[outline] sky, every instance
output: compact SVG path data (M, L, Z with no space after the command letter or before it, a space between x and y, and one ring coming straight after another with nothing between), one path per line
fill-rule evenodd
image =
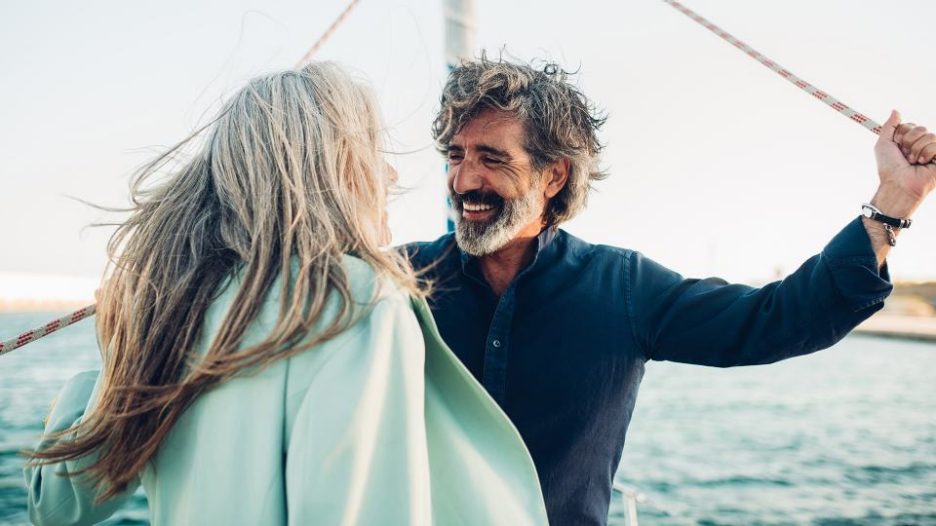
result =
M689 277L718 276L734 281L760 283L792 271L854 217L875 192L874 135L831 110L659 0L538 2L476 0L477 45L495 55L503 49L518 60L550 59L579 72L574 81L609 117L601 135L607 146L602 160L612 176L597 185L586 210L563 228L591 242L632 248ZM166 1L142 4L110 0L75 2L5 2L0 11L0 228L0 291L48 290L41 283L71 275L88 290L105 268L108 229L88 225L115 219L77 200L118 207L127 204L129 174L162 148L177 142L212 115L222 99L256 74L292 67L345 7L345 1ZM901 110L906 120L936 128L934 2L923 0L862 1L846 0L797 0L744 2L685 0L685 4L796 74L872 118L882 122L892 107ZM373 85L382 106L393 153L390 157L408 191L394 200L389 211L395 243L432 239L445 232L443 161L433 148L428 130L445 75L442 0L362 1L315 57L340 62ZM919 209L890 258L892 276L901 280L936 278L936 196Z

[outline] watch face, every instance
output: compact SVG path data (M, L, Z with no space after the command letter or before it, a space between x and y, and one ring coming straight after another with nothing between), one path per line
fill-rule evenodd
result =
M871 208L867 207L862 207L862 214L864 217L871 218L873 217L873 211Z

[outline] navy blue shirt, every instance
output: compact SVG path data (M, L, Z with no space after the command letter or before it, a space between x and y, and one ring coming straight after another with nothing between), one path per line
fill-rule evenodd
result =
M892 288L885 268L879 273L870 241L859 218L844 228L819 255L812 257L788 278L759 288L727 283L718 279L686 279L635 251L585 242L561 230L546 230L538 238L535 258L498 297L485 281L475 259L458 250L452 233L433 241L405 246L416 269L425 269L435 288L430 304L444 340L511 418L529 449L537 468L551 525L606 524L612 485L647 360L666 360L722 367L768 363L829 347L881 307Z

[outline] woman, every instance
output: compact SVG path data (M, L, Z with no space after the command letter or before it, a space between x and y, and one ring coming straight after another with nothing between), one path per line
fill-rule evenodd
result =
M141 482L148 497L152 524L546 524L546 516L533 464L515 428L440 340L411 267L397 252L383 249L389 239L384 210L390 171L379 153L380 125L372 95L334 64L321 63L254 79L234 97L207 129L206 142L169 177L154 180L174 155L192 146L193 136L143 169L134 183L133 214L118 229L109 248L115 264L97 309L104 370L75 377L63 389L26 473L31 517L36 524L90 524L107 518Z

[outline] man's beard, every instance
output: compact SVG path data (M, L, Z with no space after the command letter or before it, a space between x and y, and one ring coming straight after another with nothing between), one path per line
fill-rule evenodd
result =
M504 247L517 236L522 229L534 221L541 215L543 201L536 186L519 198L505 199L494 193L484 193L475 190L464 194L450 194L456 223L456 240L460 248L470 255L478 257L494 253ZM462 216L464 202L472 204L485 204L494 206L494 214L490 219L483 221L470 221Z

